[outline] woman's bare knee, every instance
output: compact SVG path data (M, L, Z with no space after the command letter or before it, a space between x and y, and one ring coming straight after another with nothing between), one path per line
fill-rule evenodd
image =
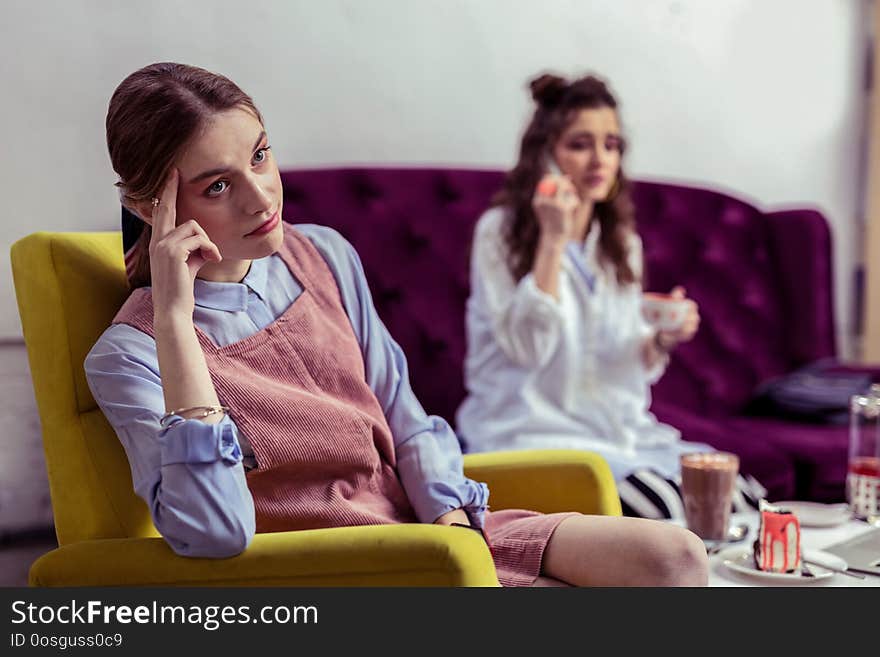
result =
M562 522L554 533L544 555L542 574L579 586L704 586L708 579L708 560L703 542L694 534L683 528L663 522L631 518L587 516L576 516Z
M653 551L655 561L654 565L656 580L652 585L661 586L706 586L708 580L709 564L705 546L701 539L691 532L683 528L671 526L663 539Z

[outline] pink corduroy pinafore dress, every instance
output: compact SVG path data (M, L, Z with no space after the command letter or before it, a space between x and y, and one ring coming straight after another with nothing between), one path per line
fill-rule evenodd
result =
M344 526L418 522L396 472L392 434L377 398L366 382L363 357L330 268L308 239L287 223L280 256L304 290L289 308L267 327L242 340L220 348L195 327L220 403L230 408L230 417L252 446L258 466L246 475L256 511L256 529L258 533ZM542 553L554 529L568 514L541 514L523 510L505 510L486 513L485 529L488 534L500 583L506 586L529 585L539 575ZM152 295L148 288L135 290L115 317L114 323L125 323L153 337Z

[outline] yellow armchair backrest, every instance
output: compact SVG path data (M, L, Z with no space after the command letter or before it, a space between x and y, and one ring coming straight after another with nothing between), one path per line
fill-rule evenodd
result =
M11 248L11 261L15 288L42 429L48 475L59 546L88 539L157 536L145 503L134 494L128 461L121 444L91 395L82 366L86 355L130 293L124 270L120 233L61 233L39 232L17 241Z

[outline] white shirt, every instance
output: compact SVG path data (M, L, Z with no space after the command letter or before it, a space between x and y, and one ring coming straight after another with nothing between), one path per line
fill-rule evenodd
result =
M469 451L545 448L574 448L598 452L606 458L617 480L636 469L651 468L670 478L678 474L678 454L706 446L681 442L679 430L661 423L649 412L650 386L665 372L666 360L647 371L641 356L642 343L654 331L641 316L641 284L618 285L614 271L598 261L599 225L594 221L584 242L566 250L559 275L559 300L539 289L531 272L516 283L508 267L502 227L510 212L500 206L487 211L476 225L471 264L471 291L466 310L467 352L464 377L468 395L457 412L457 428ZM630 264L638 278L642 268L642 246L638 235L631 233L629 247Z

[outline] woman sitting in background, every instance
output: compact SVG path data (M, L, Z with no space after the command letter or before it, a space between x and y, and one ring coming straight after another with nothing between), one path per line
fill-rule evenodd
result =
M471 294L467 304L466 398L457 413L457 427L467 449L474 451L541 448L575 448L598 452L611 464L626 515L654 518L685 517L679 490L681 452L711 450L708 445L683 442L677 429L661 423L649 412L650 386L662 376L672 350L695 335L700 321L696 303L688 299L686 320L676 330L654 330L641 315L643 255L621 161L625 148L615 99L602 81L590 75L570 83L559 77L543 74L530 84L536 108L522 139L519 161L509 173L502 191L477 223L472 249ZM764 491L757 482L740 477L736 505L755 504ZM672 290L673 297L686 298L681 287Z
M487 511L488 487L464 477L461 451L451 427L440 418L427 416L410 388L405 357L377 316L357 254L337 232L315 225L293 226L282 221L282 184L263 121L251 98L229 79L189 65L166 63L148 66L128 76L113 93L106 122L108 145L124 204L142 220L142 234L126 259L134 291L85 359L89 388L126 449L136 492L148 503L156 528L179 555L226 558L246 549L255 532L414 522L467 525L487 533L500 582L507 586L562 582L575 585L705 585L708 563L702 542L680 527L642 520L564 513L545 515L526 510Z

